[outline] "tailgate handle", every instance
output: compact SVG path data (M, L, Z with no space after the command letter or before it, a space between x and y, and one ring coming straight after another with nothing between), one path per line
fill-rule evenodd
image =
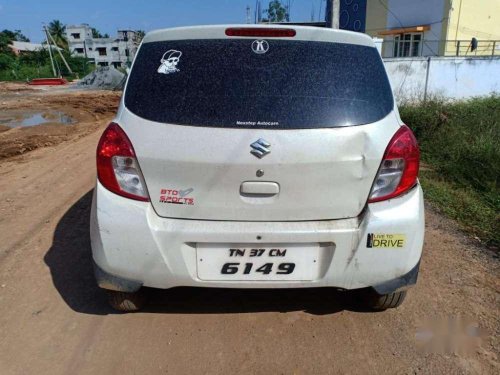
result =
M241 183L240 189L240 193L242 196L257 197L270 197L278 194L280 190L279 184L274 182L249 181Z

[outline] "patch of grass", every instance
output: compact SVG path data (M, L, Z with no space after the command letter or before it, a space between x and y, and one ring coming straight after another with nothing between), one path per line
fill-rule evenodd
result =
M489 244L498 246L500 242L500 215L500 96L487 97L461 102L445 102L441 100L432 100L420 105L404 105L400 109L402 119L413 129L419 141L423 162L430 167L430 171L422 171L421 179L427 199L435 204L445 213L459 222L465 230L477 236Z
M500 229L498 224L500 219L497 211L486 201L482 195L478 193L470 187L460 187L445 180L434 171L423 170L420 174L420 181L424 190L424 196L429 201L447 216L457 221L464 231L484 241L490 245L500 244Z
M26 81L34 78L53 77L53 72L47 50L45 50L21 54L23 55L18 56L11 54L0 53L0 81ZM64 77L71 79L77 76L82 77L88 74L95 68L94 64L88 63L84 58L72 56L67 51L63 51L66 60L74 74L70 74L59 55L54 56L55 65Z

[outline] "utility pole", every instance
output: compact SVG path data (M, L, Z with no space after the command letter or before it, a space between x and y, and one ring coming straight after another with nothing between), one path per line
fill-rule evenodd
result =
M48 47L49 55L51 63L53 73L54 77L58 77L57 76L56 72L52 55L51 46L48 32L45 26L43 26L44 30L46 34L46 38Z
M326 26L329 28L335 29L339 29L340 9L340 0L327 0L326 5Z
M251 23L250 18L250 7L251 6L247 5L246 10L246 23L249 24Z
M50 33L48 31L46 27L45 26L45 31L52 41L56 49L65 65L68 70L70 74L74 74L73 73L66 60L62 54L60 50L54 40Z

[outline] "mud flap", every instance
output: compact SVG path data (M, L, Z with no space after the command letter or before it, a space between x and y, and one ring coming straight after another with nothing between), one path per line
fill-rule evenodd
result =
M419 271L420 259L415 267L406 274L401 276L397 278L372 287L375 292L380 295L384 295L404 290L416 284L418 276Z
M132 293L138 291L142 287L142 283L135 281L128 280L121 278L115 276L108 273L103 270L93 261L94 271L97 283L100 288L117 291L123 292L127 292Z

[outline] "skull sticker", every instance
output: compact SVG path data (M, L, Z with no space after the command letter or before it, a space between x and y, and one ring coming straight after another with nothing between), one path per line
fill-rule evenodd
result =
M164 53L161 59L161 64L157 71L158 73L167 74L178 72L177 64L179 63L182 52L175 50L169 50Z

